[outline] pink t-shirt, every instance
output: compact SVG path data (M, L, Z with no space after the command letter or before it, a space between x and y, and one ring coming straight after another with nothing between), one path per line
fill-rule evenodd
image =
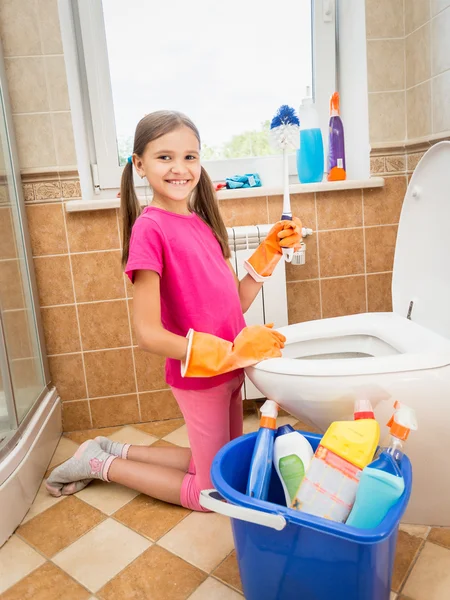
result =
M236 283L227 261L223 257L220 245L209 226L196 214L184 215L175 214L156 207L145 208L134 224L130 241L129 256L125 271L132 282L135 270L153 270L160 275L161 318L164 329L185 337L191 328L196 331L212 334L231 342L245 326L245 324ZM220 384L234 377L237 371L208 378L181 377L181 361L168 358L166 364L166 381L171 386L182 389L206 389Z

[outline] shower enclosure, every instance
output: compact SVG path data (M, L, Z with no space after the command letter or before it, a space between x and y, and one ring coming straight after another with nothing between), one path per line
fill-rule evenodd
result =
M26 513L37 491L57 442L60 430L60 409L56 391L50 388L50 379L40 318L38 300L19 169L5 75L3 56L0 48L0 546L12 533Z

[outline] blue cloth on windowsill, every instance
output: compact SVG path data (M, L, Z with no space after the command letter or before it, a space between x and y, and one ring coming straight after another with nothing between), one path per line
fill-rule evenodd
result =
M261 187L261 181L258 174L253 174L237 175L232 177L226 178L226 187L229 189L247 188L256 187Z

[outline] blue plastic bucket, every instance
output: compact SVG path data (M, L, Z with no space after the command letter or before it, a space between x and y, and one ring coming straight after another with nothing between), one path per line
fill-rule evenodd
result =
M234 440L221 449L214 460L211 473L214 486L227 503L221 501L215 489L202 492L201 503L213 510L230 516L244 594L247 600L389 600L392 574L399 523L408 503L412 482L411 466L407 457L403 457L402 468L405 480L405 491L399 502L392 508L378 528L362 530L303 513L280 505L284 503L283 489L274 469L272 475L268 501L255 500L245 494L250 464L257 433L252 433ZM321 439L320 435L302 432L315 449Z

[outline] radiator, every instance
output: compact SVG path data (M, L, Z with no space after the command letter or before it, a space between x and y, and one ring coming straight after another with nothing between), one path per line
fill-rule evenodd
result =
M267 280L251 306L244 316L247 325L274 323L275 328L288 325L287 297L286 288L286 278L284 262L280 262L271 278ZM231 253L231 261L239 279L243 278L247 273L243 265L260 243L264 240L272 225L256 225L227 228ZM246 376L243 393L245 399L252 399L261 398L262 395Z

